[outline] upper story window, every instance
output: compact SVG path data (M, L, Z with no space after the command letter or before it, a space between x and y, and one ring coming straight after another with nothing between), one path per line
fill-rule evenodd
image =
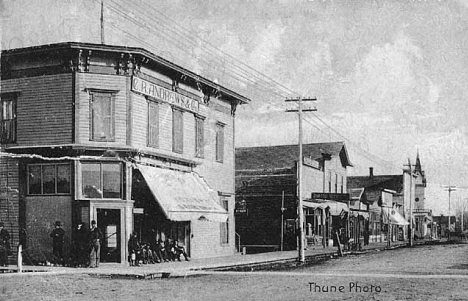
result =
M149 100L148 105L148 126L147 145L153 147L157 148L159 145L159 107L158 103Z
M172 113L173 121L172 135L173 139L172 148L173 152L179 153L183 153L183 111L180 110L174 107L173 108Z
M216 161L219 162L223 162L224 158L224 124L220 123L217 123L216 126Z
M121 163L109 162L98 163L90 162L91 163L86 162L81 164L81 168L82 196L85 198L116 198L121 199L123 195L123 190L122 186L123 180L123 172Z
M67 164L34 164L28 165L28 195L39 195L62 194L70 194L71 190L70 186L71 170L70 164L66 163Z
M0 142L5 143L11 143L16 142L16 94L12 93L1 94L0 101L0 115L1 119L0 124Z
M330 171L328 174L328 192L330 192L331 194L332 190L332 174Z
M199 116L195 116L195 144L196 142L195 149L195 156L201 158L205 157L204 156L204 118Z
M335 174L335 193L339 192L338 191L338 174Z
M97 90L91 90L90 93L90 141L114 141L115 137L115 92L109 92Z
M341 183L340 181L341 193L345 192L344 191L344 178L345 177L341 176Z

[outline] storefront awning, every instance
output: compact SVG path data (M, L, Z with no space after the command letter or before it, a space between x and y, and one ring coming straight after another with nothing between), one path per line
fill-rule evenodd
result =
M192 172L185 172L142 165L138 164L137 167L143 176L156 200L159 204L168 219L175 221L182 221L205 220L217 222L226 222L228 217L227 211L219 204L219 200L217 192L211 189L205 181L199 176Z
M318 202L308 201L303 201L303 207L310 208L319 209L323 209L329 207L329 210L330 214L335 216L340 215L343 211L348 212L349 210L347 204L339 202L333 201Z
M404 226L405 225L409 225L409 222L395 210L396 209L390 208L382 207L382 212L385 218L386 218L389 220L390 224L395 224Z

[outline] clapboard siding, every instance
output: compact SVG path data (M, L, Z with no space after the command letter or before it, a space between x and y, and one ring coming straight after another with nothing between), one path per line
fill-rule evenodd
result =
M10 258L10 263L15 263L16 253L16 247L19 243L19 194L12 191L19 191L19 173L18 160L16 159L0 156L0 221L4 223L6 228L9 232L11 236L10 243L12 248L13 254Z
M76 106L75 110L76 126L76 142L80 144L86 144L96 146L122 146L126 145L127 129L127 79L125 76L100 74L82 73L77 73L76 78ZM115 141L100 142L96 141L90 141L90 96L87 89L108 90L118 91L115 95Z
M67 144L72 142L72 74L60 74L58 75L50 75L38 77L34 77L3 80L1 86L2 93L11 92L20 92L17 101L17 146L46 145Z

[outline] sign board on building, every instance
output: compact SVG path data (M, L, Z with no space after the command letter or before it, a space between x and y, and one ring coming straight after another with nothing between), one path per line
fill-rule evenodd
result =
M247 206L247 204L245 200L243 200L239 202L236 202L235 210L235 214L237 215L246 214L248 213Z
M142 94L148 96L158 99L181 108L187 110L198 113L199 111L200 102L197 100L175 92L153 83L135 76L133 76L132 81L131 90Z
M243 214L247 214L248 210L245 208L236 208L235 210L235 214L238 215Z
M303 157L303 164L307 166L314 167L312 168L320 169L319 162L311 158L307 157Z
M133 213L136 214L144 214L144 208L133 208Z
M392 207L393 205L393 193L389 191L383 190L381 196L382 202L381 206L384 207Z
M348 201L349 199L349 194L347 193L312 193L311 196L312 199L320 199L338 201Z

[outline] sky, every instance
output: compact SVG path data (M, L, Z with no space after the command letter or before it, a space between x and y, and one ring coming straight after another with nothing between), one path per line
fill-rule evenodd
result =
M240 1L216 0L136 0L126 3L122 0L104 0L104 40L106 44L142 47L250 98L251 102L238 108L236 115L236 146L254 146L298 143L298 114L284 112L289 106L284 99L300 97L317 98L316 102L306 104L316 106L317 111L304 114L304 143L345 141L353 166L348 175L367 175L370 166L374 168L374 174L399 174L410 159L413 165L418 151L427 178L426 203L436 214L448 212L448 194L442 186L450 184L459 187L452 195L451 210L468 200L468 115L468 34L468 2L436 0L368 1L292 0L246 0ZM101 43L100 0L0 0L2 49L8 49L68 41Z

